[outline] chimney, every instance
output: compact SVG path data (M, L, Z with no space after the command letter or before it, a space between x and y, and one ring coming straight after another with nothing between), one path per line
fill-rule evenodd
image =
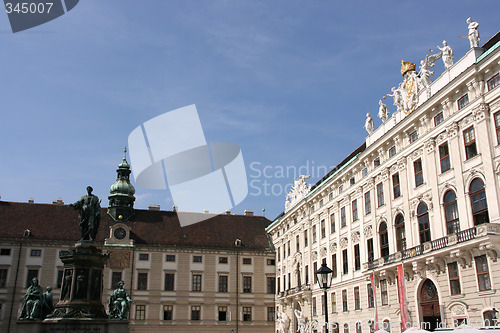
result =
M245 216L253 216L254 214L253 215L253 210L245 210L244 213Z
M209 210L208 209L204 209L204 213L207 214L209 213Z
M34 199L33 198L29 198L28 201L28 203L34 203Z
M148 210L153 211L160 211L160 205L154 205L152 204L148 206Z
M225 213L227 215L231 215L231 211L230 210L226 210Z
M58 198L57 200L53 200L53 204L63 205L64 203L62 199L63 198Z

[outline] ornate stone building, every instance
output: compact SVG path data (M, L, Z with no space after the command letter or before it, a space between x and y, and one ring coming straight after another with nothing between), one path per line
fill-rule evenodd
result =
M481 47L473 47L454 64L449 52L426 57L419 73L411 62L402 62L403 82L391 91L396 109L391 116L381 98L379 116L384 122L376 129L369 114L365 125L368 135L364 143L312 187L308 187L304 176L296 181L291 193L287 196L285 211L267 229L276 250L277 310L290 320L290 324L277 324L277 328L294 333L298 328L294 310L301 310L308 322L324 322L324 306L327 302L330 325L334 332L369 332L375 330L375 320L388 331L401 333L401 297L406 295L408 319L411 325L431 329L439 325L450 327L455 323L466 322L473 325L488 325L496 315L494 308L500 308L500 264L497 259L500 248L500 32ZM315 272L325 262L333 271L333 283L325 299L315 280ZM432 82L424 74L440 56L447 61L443 73ZM398 288L398 280L403 280L406 287ZM370 284L373 275L375 288ZM398 279L398 266L402 273Z
M110 187L109 208L101 211L100 227L96 240L99 246L111 258L105 268L103 280L103 302L107 308L109 296L122 279L134 302L130 309L130 332L145 332L173 331L182 332L270 332L274 331L275 255L264 229L271 221L247 212L243 215L224 214L182 228L174 211L160 211L159 206L152 206L147 210L133 209L135 191L129 180L130 167L124 157L118 168L116 182ZM41 286L53 286L54 303L60 299L63 274L63 264L59 258L59 253L68 249L79 239L77 211L60 201L50 204L0 202L0 332L19 332L16 322L27 286L33 277L38 276Z

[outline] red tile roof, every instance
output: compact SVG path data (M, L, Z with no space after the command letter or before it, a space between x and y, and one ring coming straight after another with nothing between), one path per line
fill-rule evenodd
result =
M135 210L135 216L129 221L124 223L131 227L131 236L137 246L192 248L223 249L235 249L234 243L236 239L241 239L243 246L242 250L257 251L269 250L271 246L264 228L270 224L269 220L262 216L221 215L184 227L180 226L176 213L169 211ZM26 239L23 235L25 230L29 229L31 233L30 240L38 242L72 243L80 239L78 220L78 212L68 205L54 204L20 203L0 201L0 240L15 240ZM109 237L109 227L116 223L107 213L107 208L102 208L100 228L97 237L97 243L103 243L105 238Z

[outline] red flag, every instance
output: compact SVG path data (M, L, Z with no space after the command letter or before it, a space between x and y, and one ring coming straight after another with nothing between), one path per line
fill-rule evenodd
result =
M375 332L378 331L378 319L377 302L376 297L375 282L374 275L371 275L370 277L371 285L373 292L374 301L375 307L375 325L374 330Z
M398 268L398 291L400 307L401 321L403 328L403 332L409 328L408 321L408 316L407 303L405 287L404 271L403 266L401 263L397 268Z

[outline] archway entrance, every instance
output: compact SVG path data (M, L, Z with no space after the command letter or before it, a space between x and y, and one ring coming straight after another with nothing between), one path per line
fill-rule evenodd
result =
M439 303L439 299L437 289L434 283L430 279L426 279L422 285L420 293L420 304L422 316L422 328L428 330L433 331L440 326L441 320L441 316Z

